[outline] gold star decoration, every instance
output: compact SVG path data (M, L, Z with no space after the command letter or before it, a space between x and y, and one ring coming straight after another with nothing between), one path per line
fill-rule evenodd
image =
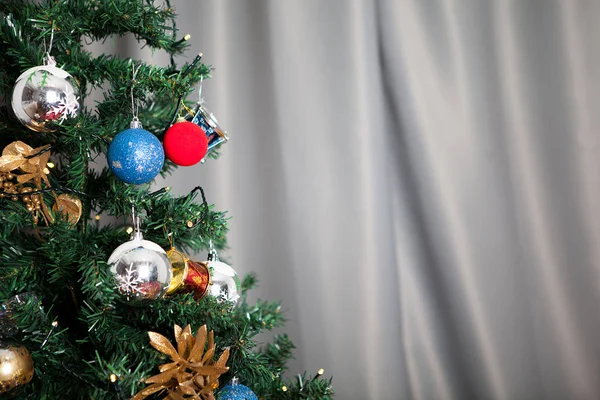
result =
M183 329L175 324L174 331L177 344L177 350L166 337L155 332L148 332L150 343L156 350L170 357L171 362L159 366L160 373L147 379L144 383L151 384L137 393L131 400L142 400L155 393L166 391L166 396L162 399L175 400L215 400L213 391L219 387L218 377L230 369L225 365L229 357L229 348L225 349L217 361L213 362L216 348L213 330L208 333L206 325L199 328L195 338L192 334L190 324ZM208 345L205 351L208 335Z

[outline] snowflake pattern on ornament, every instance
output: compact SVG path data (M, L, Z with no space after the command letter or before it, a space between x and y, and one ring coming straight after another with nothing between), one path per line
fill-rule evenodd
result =
M51 112L56 116L59 117L59 122L61 123L70 116L76 116L79 105L79 97L75 96L75 94L71 88L67 87L65 91L65 98L59 102L57 106L53 107Z
M120 274L116 276L118 283L120 291L124 293L135 293L139 292L144 281L139 278L133 264L132 264L127 268L125 269L124 274Z

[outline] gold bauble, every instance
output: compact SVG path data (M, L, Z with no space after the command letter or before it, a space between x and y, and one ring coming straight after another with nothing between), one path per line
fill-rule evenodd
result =
M171 263L173 272L173 276L170 284L167 290L166 295L171 295L177 292L183 288L185 280L188 275L189 266L188 264L189 260L187 256L173 247L167 251L167 255Z
M33 361L29 352L25 347L16 345L14 346L1 343L0 346L0 393L5 393L12 389L29 382L33 378L34 370Z
M77 224L82 214L82 204L81 200L76 197L72 196L68 194L61 194L56 198L56 202L52 207L52 211L56 214L61 213L65 215L67 220L73 225Z

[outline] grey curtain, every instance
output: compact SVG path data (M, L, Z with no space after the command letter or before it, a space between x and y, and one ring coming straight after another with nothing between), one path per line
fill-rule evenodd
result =
M211 201L231 213L230 249L225 255L241 275L256 270L262 282L254 297L282 299L289 320L286 330L299 346L290 373L323 368L333 376L339 399L359 400L426 399L600 399L600 163L597 156L600 146L600 3L591 1L343 0L181 0L175 1L181 32L193 34L188 60L200 51L215 68L213 80L204 84L205 101L231 135L220 161L180 170L166 182L181 194L203 184Z

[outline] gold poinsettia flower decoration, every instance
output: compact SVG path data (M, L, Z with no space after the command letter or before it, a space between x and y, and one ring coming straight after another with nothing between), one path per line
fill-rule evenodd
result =
M160 373L147 379L144 383L151 384L137 393L131 400L142 400L155 393L166 390L167 394L163 399L176 400L192 399L197 400L215 400L213 391L219 387L218 377L230 369L225 365L229 357L229 348L225 349L217 361L213 362L216 346L214 340L214 331L207 332L206 324L199 328L195 338L192 334L190 324L183 329L176 324L174 328L177 350L166 337L155 332L148 332L151 345L160 352L168 356L173 361L159 366Z

